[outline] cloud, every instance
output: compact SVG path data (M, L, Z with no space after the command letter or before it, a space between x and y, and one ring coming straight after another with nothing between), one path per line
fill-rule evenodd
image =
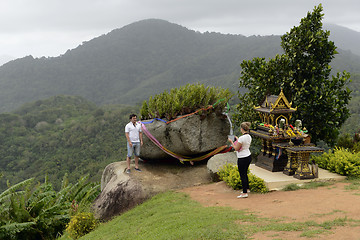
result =
M249 1L239 0L183 0L179 1L165 0L75 0L34 0L30 1L24 0L5 0L0 3L0 56L5 54L20 57L31 54L35 57L48 56L56 56L64 53L69 49L75 48L83 42L139 20L151 18L163 19L200 32L216 32L247 35L269 35L273 34L280 35L289 31L293 26L297 26L303 17L322 1L316 0L253 0ZM322 3L324 10L324 22L336 24L360 31L360 3L356 0L327 0Z

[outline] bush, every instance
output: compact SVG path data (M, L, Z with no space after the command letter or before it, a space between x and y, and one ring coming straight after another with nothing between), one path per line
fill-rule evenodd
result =
M337 141L336 147L337 146L339 148L343 148L351 150L353 148L354 144L353 138L349 135L351 134L342 134L344 135L340 135Z
M220 113L224 111L227 103L233 94L227 89L211 87L206 87L201 84L188 84L179 88L173 88L170 92L166 91L160 94L158 94L149 98L148 102L144 101L140 111L141 119L143 120L155 118L165 118L169 120L175 119L179 115L188 114L209 106L212 105L214 108L207 111L214 111ZM205 112L200 110L199 114L208 114Z
M231 164L227 164L220 168L220 169L218 173L220 179L224 181L230 186L234 189L237 190L242 189L241 181L239 172L237 166L235 166ZM260 178L253 174L248 170L249 184L250 190L253 192L265 193L269 191L265 184L264 180Z
M346 149L342 148L337 148L332 152L330 151L321 155L317 156L313 156L312 158L318 165L318 166L322 168L338 174L350 177L360 177L360 152L354 153Z
M360 142L355 142L357 143L354 143L352 150L356 153L359 153L360 151Z
M90 232L96 228L98 224L98 221L97 221L92 213L78 212L80 213L78 213L72 217L66 229L66 230L73 239L77 239L81 237Z
M359 133L355 133L354 137L351 137L350 134L347 133L340 136L339 137L337 141L337 148L344 148L354 152L360 152L360 143L359 138L360 134Z

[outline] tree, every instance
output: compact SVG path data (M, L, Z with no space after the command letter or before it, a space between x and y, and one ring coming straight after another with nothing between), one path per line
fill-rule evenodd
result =
M291 29L290 31L281 37L281 45L285 54L278 55L273 59L267 61L263 58L255 58L249 61L245 60L241 64L242 69L239 86L247 88L249 91L242 95L239 94L240 103L237 106L237 112L234 117L237 123L246 120L254 121L257 116L253 110L253 106L257 106L262 103L266 95L272 94L277 95L282 87L285 95L297 108L293 119L301 119L304 126L308 129L313 141L323 140L332 146L335 142L341 126L350 115L347 106L350 100L350 90L345 86L349 82L350 74L345 71L341 73L337 73L330 78L331 68L330 63L337 51L334 42L328 40L330 32L322 29L322 4L314 8L313 12L308 12L307 16L301 20L300 25Z

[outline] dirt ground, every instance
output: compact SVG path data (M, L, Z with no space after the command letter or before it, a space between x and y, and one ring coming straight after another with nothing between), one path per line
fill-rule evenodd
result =
M223 182L212 182L205 163L196 163L193 167L189 163L181 164L174 164L170 165L166 164L141 163L142 173L133 173L134 177L138 176L143 183L154 185L161 190L168 189L172 189L189 194L191 198L199 202L205 206L226 206L240 210L245 210L258 216L268 218L281 220L282 223L314 221L318 223L322 223L339 218L347 218L346 226L336 226L312 238L306 237L301 237L302 231L287 231L275 232L273 231L261 232L251 236L251 238L264 240L271 239L339 239L360 240L360 187L349 190L347 187L351 183L340 182L336 182L332 185L309 190L303 189L292 191L275 191L264 194L254 193L250 193L248 198L242 199L235 198L240 192L234 190Z
M191 198L199 202L205 206L227 206L235 209L248 211L260 217L278 219L285 223L288 222L299 222L314 221L319 223L345 217L358 221L348 223L344 226L333 227L328 231L310 239L356 239L360 240L360 189L347 190L346 187L349 183L338 182L333 185L307 190L303 189L294 191L276 191L265 194L250 193L248 198L244 199L237 199L238 191L233 190L223 182L211 183L185 188L179 191L189 194ZM263 240L270 239L309 239L308 237L300 237L301 231L286 231L276 232L275 231L258 233L252 236L253 239L259 239Z

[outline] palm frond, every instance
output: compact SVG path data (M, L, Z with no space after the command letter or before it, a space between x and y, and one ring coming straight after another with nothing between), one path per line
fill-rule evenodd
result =
M31 185L34 180L34 178L30 178L10 187L6 190L0 194L0 200L5 196L13 192L17 191L23 187L29 185L30 183Z

